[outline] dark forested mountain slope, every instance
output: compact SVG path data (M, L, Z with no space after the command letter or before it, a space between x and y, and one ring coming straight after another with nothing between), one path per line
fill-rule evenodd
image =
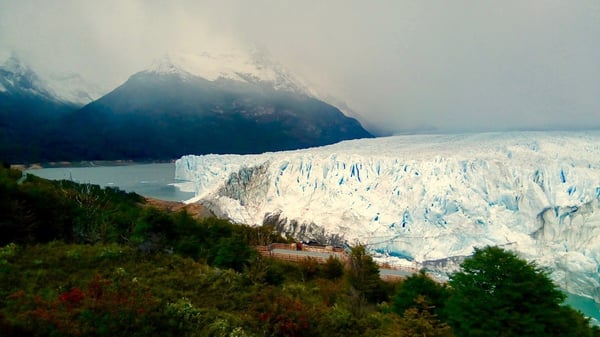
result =
M54 158L51 147L47 145L54 136L61 133L56 125L59 118L63 115L80 108L74 103L59 99L34 72L15 57L11 57L5 63L0 66L0 159L11 162L22 161L36 161Z
M172 158L187 154L224 153L255 153L302 148L329 144L348 139L372 137L356 120L345 116L337 108L303 94L277 90L264 83L248 83L223 79L209 81L185 72L161 73L145 71L132 75L128 81L107 95L64 118L64 125L74 132L70 151L74 153L85 153L86 159L148 158L157 159Z
M295 149L331 144L342 140L372 137L355 119L347 117L337 108L297 90L291 90L277 83L251 78L247 80L239 74L239 79L220 78L210 81L187 72L172 64L161 64L156 68L134 74L123 84L111 92L81 108L74 103L67 102L54 92L28 68L15 61L0 68L0 159L9 162L28 162L69 160L154 159L172 159L186 154L229 153L243 154Z

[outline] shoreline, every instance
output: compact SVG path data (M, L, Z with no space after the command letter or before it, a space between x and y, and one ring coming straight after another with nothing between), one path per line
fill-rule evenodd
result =
M71 167L75 168L82 167L97 167L102 166L106 167L117 166L124 166L137 165L152 164L175 163L176 159L170 159L168 160L111 160L73 161L75 162L67 161L48 162L25 164L11 164L9 168L21 170L32 170L50 168L67 168Z

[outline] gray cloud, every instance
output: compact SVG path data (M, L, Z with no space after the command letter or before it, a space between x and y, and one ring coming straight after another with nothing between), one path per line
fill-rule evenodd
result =
M358 113L362 122L379 132L399 132L430 128L445 131L600 127L600 4L596 1L514 0L490 2L461 0L447 1L313 1L226 0L222 1L76 1L9 1L0 2L0 49L15 50L33 64L46 71L75 71L110 88L120 84L132 73L143 68L165 52L182 50L196 52L221 46L242 43L257 44L268 50L272 58L324 92L346 103Z

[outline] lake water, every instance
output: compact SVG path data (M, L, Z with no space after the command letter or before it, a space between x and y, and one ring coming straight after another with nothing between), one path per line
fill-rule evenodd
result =
M175 185L182 182L174 179L175 163L161 163L159 164L144 164L117 166L76 167L46 168L26 171L45 179L58 180L66 179L81 183L89 183L104 186L117 187L122 190L130 192L135 192L143 196L172 201L182 201L194 197L194 193L180 191ZM569 294L566 303L579 310L587 316L595 319L596 325L600 320L600 305L588 298Z
M174 179L175 173L175 163L159 163L157 164L144 164L113 166L71 167L48 168L29 170L27 172L43 178L54 180L71 180L75 182L96 184L102 186L118 187L120 189L129 192L134 192L141 195L158 199L172 201L182 201L194 197L194 193L183 192L174 185L181 182Z
M593 323L600 326L600 304L594 302L592 299L580 296L573 295L571 294L567 294L568 296L565 303L580 311L585 315L594 319Z
M600 325L600 304L595 302L590 298L575 295L571 294L567 294L567 298L565 301L565 303L580 311L585 315L592 318L592 322L597 325Z

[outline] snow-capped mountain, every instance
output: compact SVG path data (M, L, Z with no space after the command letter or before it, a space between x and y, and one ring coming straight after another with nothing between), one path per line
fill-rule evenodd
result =
M65 116L76 111L95 97L90 95L85 83L80 76L74 75L65 76L43 77L12 53L0 53L0 158L7 161L20 163L24 162L58 160L68 159L64 151L64 144L68 144L70 130L62 125L62 121Z
M7 95L36 96L50 100L56 99L54 95L48 88L45 82L30 68L13 55L11 55L0 63L0 93Z
M45 99L73 105L82 106L100 97L103 91L100 88L86 81L79 74L53 74L43 77L34 70L13 53L3 53L0 57L0 93L7 95L30 97L34 96Z
M328 146L304 150L241 156L235 155L184 156L176 162L176 178L189 181L197 200L208 206L216 213L240 223L260 224L270 223L300 239L316 239L322 241L360 241L382 257L396 257L397 263L446 270L452 268L452 264L471 254L474 246L497 245L518 251L523 257L554 270L552 276L560 286L573 293L600 299L600 132L532 132L528 133L503 133L401 136L347 141Z
M143 71L159 74L170 74L177 73L198 76L210 81L225 80L237 81L249 84L255 84L267 86L277 90L289 91L298 94L302 94L313 97L318 97L315 91L293 74L282 66L271 60L266 52L254 48L248 50L234 49L196 54L186 53L170 53L154 61L152 65Z
M186 65L177 63L169 56L158 60L149 68L134 74L124 83L116 89L65 118L65 126L74 133L67 145L79 147L68 152L83 152L96 158L109 159L135 158L154 159L169 159L192 153L259 153L267 151L288 150L330 144L348 139L372 137L355 119L347 117L335 107L302 93L278 87L282 81L276 83L254 78L248 72L244 75L247 80L228 78L223 71L213 80L193 74Z
M59 99L64 102L67 102L82 106L91 102L101 97L101 96L107 92L99 86L88 81L80 75L75 73L68 74L49 74L46 80L48 89Z
M361 114L354 110L345 102L307 81L272 59L268 52L257 47L241 48L207 51L195 54L181 52L169 53L155 60L149 68L143 71L159 74L176 73L184 76L195 75L211 81L227 80L257 85L281 91L286 91L314 98L334 106L347 116L357 119L370 130L368 123Z
M373 136L356 120L346 116L336 108L315 98L307 87L261 53L231 53L198 54L172 54L157 60L148 68L130 76L126 82L105 95L86 104L90 100L96 98L94 87L87 85L79 75L41 77L11 54L0 70L0 103L4 107L1 112L7 135L16 134L16 145L26 142L28 147L6 146L8 153L0 152L8 160L22 162L27 161L139 159L172 159L188 153L256 153L303 148L335 143L339 141ZM43 125L43 130L33 130L30 125Z

